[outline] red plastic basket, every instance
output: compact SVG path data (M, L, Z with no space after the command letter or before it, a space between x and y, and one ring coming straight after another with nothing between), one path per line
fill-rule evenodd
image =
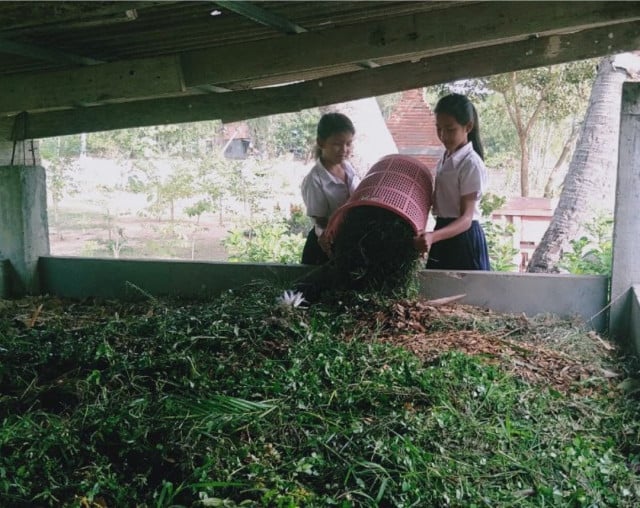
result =
M421 162L414 158L404 155L393 154L385 156L373 165L347 202L332 215L323 236L326 235L325 242L332 243L348 210L358 206L374 206L384 208L395 213L407 221L412 227L416 234L425 230L432 202L433 178L428 168Z

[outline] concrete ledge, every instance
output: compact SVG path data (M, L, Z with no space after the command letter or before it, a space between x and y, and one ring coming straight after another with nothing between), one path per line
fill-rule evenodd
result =
M309 273L314 267L298 265L218 263L182 261L133 260L46 256L39 259L39 270L43 293L75 298L92 297L125 299L143 297L141 290L155 296L171 296L196 298L209 297L257 280L266 280L287 285ZM483 272L454 272L431 270L420 272L421 293L427 298L438 298L465 293L466 297L461 302L508 313L523 313L529 316L540 314L553 314L565 317L578 317L597 331L605 330L608 287L608 278L604 276L585 276Z
M633 285L631 289L630 315L629 330L629 342L632 349L636 356L640 356L640 285Z
M139 298L143 296L142 290L154 296L169 296L196 298L204 298L217 295L226 290L238 287L257 280L267 280L285 285L305 275L313 268L300 265L221 263L208 262L113 259L45 256L39 259L39 269L42 292L65 297L80 298L91 296L96 297L122 299Z
M605 276L582 276L554 274L458 271L454 272L438 270L421 271L420 277L421 293L430 299L463 294L467 296L460 302L508 313L523 313L528 316L540 314L553 314L564 317L578 317L593 329L600 331L606 330L607 316L603 310L607 305L609 279Z
M0 258L0 298L9 298L9 274L10 264L8 260Z

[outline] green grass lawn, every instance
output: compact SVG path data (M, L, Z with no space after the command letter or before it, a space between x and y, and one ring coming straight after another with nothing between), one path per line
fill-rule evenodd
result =
M46 506L119 507L219 506L320 507L499 506L636 507L640 501L640 424L634 366L574 323L548 318L541 322L470 309L455 313L455 304L410 315L394 301L344 293L307 309L277 306L278 289L256 284L203 303L148 299L141 302L68 301L45 297L0 302L0 505L8 507ZM562 385L524 373L554 367L559 377L565 364L592 374ZM468 346L484 337L493 337L504 349L470 351L448 346L463 338ZM537 349L554 350L544 358L556 358L555 367L535 362ZM420 341L422 355L395 344L393 338L401 335L404 344ZM519 350L517 362L509 355Z

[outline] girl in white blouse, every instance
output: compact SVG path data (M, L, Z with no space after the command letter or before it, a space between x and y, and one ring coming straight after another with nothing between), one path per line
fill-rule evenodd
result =
M437 133L439 138L445 147L445 152L437 167L434 192L433 211L436 221L435 231L423 233L416 238L414 243L417 249L428 254L427 269L471 270L490 270L488 251L484 232L479 222L481 215L479 204L487 183L487 174L484 162L484 151L480 139L478 115L475 108L466 96L459 94L451 94L440 99L435 109Z
M330 217L338 208L346 202L358 185L360 180L352 165L347 160L351 155L355 129L351 121L346 115L339 113L327 113L321 117L317 127L317 135L316 164L305 177L301 185L302 195L307 211L307 215L313 219L314 226L309 233L303 250L302 259L303 264L321 265L330 259L322 249L318 241L327 225Z

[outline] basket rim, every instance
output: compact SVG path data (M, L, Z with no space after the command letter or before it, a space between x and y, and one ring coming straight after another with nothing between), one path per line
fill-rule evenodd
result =
M421 232L416 225L407 214L400 210L380 201L363 199L353 202L347 203L338 210L339 216L332 217L331 223L332 229L331 234L333 235L341 224L347 211L353 208L361 206L372 206L385 209L394 213L407 222L411 227L416 235L417 235Z

